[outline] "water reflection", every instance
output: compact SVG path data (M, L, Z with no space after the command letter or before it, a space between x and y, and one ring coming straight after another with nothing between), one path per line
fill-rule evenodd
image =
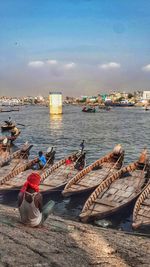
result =
M62 114L60 114L54 115L50 114L50 121L49 119L50 123L50 128L54 130L59 129L63 128L62 127Z

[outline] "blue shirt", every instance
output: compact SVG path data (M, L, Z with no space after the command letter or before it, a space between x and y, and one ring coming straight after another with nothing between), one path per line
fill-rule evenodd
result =
M39 159L42 163L44 166L46 163L46 159L44 155L43 154L40 158L39 156Z

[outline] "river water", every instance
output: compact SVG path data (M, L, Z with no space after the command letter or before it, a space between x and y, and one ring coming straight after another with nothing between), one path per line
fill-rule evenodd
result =
M70 105L63 106L63 114L61 115L50 116L48 107L34 105L36 106L25 106L21 107L19 112L5 113L0 113L0 122L7 120L9 115L11 115L12 120L25 125L25 127L19 126L22 132L20 136L16 141L16 145L19 145L26 141L34 145L31 153L31 157L37 155L38 151L41 150L46 151L48 147L54 146L56 150L56 159L60 159L66 155L71 153L79 149L79 145L84 138L87 161L86 159L87 165L112 150L115 145L121 143L125 151L125 164L137 159L142 149L147 147L150 152L150 112L140 108L118 108L120 107L113 108L109 111L99 110L95 113L87 113L81 112L81 107ZM87 196L80 198L63 199L59 193L57 196L51 196L56 202L54 213L72 218L77 219L78 215ZM126 230L131 230L131 223L130 208L132 211L132 206L127 210L122 215L111 218L113 225ZM14 200L12 198L9 204L14 203Z

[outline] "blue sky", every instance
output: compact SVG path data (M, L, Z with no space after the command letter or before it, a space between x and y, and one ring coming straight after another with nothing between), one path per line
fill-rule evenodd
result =
M150 0L60 0L0 0L0 95L7 95L48 94L49 90L62 91L64 95L79 95L94 94L106 91L116 90L129 91L144 89L149 89L150 79Z

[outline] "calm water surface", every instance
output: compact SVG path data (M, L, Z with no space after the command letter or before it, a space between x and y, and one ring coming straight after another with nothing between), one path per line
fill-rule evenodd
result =
M125 151L125 163L136 160L143 148L147 147L150 152L150 112L140 108L114 108L110 111L103 111L99 110L95 113L85 113L81 112L81 107L68 105L63 107L63 114L61 115L49 116L49 108L40 106L27 106L21 107L19 112L5 113L0 113L0 122L7 120L9 115L18 123L23 123L25 127L20 126L22 132L20 136L16 141L16 145L19 145L28 140L34 146L31 152L31 157L37 155L38 151L41 150L46 151L49 146L54 146L56 150L56 159L60 159L66 155L79 149L80 142L84 139L85 141L85 149L87 153L87 164L91 163L95 160L109 152L118 143L122 144ZM56 200L55 213L75 218L77 217L87 196L82 199L63 199L60 194L51 197ZM112 218L113 223L116 222L117 226L126 229L130 230L131 226L129 211L126 210L124 216ZM11 204L14 202L11 199Z

